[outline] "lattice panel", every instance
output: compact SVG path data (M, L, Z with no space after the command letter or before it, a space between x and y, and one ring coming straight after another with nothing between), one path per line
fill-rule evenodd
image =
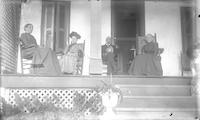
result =
M62 103L58 103L54 102L54 105L57 107L61 108L72 109L73 107L73 99L75 95L76 92L80 93L82 95L86 94L86 100L88 100L96 94L97 94L94 90L88 89L9 89L7 95L8 93L8 101L7 101L9 104L16 105L15 101L15 97L14 94L17 93L22 99L24 98L28 98L32 103L32 96L36 96L39 100L41 103L45 102L45 101L50 98L51 100L53 96L53 94L57 96L61 102Z

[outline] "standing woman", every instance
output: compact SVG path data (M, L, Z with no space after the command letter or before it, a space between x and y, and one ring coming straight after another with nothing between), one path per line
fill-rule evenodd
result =
M83 55L83 50L80 45L77 44L77 41L82 37L76 32L71 32L69 36L71 40L71 44L66 47L64 51L64 54L61 60L61 69L63 73L69 74L73 74L73 75L77 74L77 66L79 57L82 57Z
M33 25L31 24L26 24L24 27L24 29L25 33L22 33L20 39L22 43L22 57L25 59L30 59L32 60L32 64L31 73L33 74L37 74L54 75L58 75L61 73L59 63L56 56L55 52L53 51L49 48L42 48L38 46L36 40L32 34L31 36L31 34L33 30Z

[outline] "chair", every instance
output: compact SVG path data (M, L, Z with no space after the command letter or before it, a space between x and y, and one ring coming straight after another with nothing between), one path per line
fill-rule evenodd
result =
M182 52L181 55L181 75L183 76L187 74L185 73L191 74L192 70L191 69L191 61L187 55L187 54Z
M136 55L138 55L142 54L142 49L145 44L146 46L146 43L144 39L144 36L137 36L136 45Z
M139 54L143 54L143 53L142 49L145 44L146 46L146 43L144 37L145 36L137 36L137 38L136 36L137 39L136 43L137 41L136 46L136 54L139 55ZM164 52L164 48L159 48L158 53L158 55L162 54ZM157 37L156 33L154 33L155 41L156 43L157 41Z
M102 75L105 76L108 74L107 67L107 65L103 64L102 65Z
M85 40L82 44L78 44L80 49L79 54L78 52L79 55L77 56L79 56L77 60L77 67L76 65L77 69L76 74L78 75L82 75L83 69L84 53L85 47Z
M32 65L32 58L26 59L22 58L22 45L21 41L18 45L18 56L17 60L18 58L17 69L17 73L24 74L30 74L31 70L30 72Z

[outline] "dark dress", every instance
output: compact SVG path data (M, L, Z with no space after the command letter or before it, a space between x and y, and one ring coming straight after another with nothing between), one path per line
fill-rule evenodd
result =
M53 51L49 48L40 48L37 44L35 38L31 34L27 33L22 33L21 37L20 38L22 42L22 58L27 59L28 59L32 60L32 64L31 71L32 74L40 74L53 75L57 75L61 74L61 71L58 60L57 60L55 52Z
M115 51L116 51L114 46L112 45L103 45L102 48L102 60L103 64L107 65L107 73L109 74L113 73L111 74L117 74L117 68L116 63L114 57L115 59Z
M161 58L158 54L158 49L159 51L158 45L157 43L151 42L143 46L142 50L143 54L139 55L136 56L131 65L129 70L129 74L133 75L142 76L162 76L163 74L161 63Z
M33 55L34 54L36 49L37 49L38 46L35 37L34 39L34 35L33 37L30 33L22 33L20 38L22 43L22 57L25 59L32 59Z

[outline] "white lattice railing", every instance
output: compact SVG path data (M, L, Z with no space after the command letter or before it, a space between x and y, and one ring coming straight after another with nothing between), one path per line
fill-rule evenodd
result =
M36 96L41 103L45 102L45 101L50 99L55 95L61 102L57 103L55 102L54 104L56 107L68 109L72 109L73 107L73 100L76 92L86 96L86 100L88 100L92 97L98 93L92 88L103 85L102 82L103 79L101 78L88 79L88 77L72 76L66 76L56 77L50 76L46 77L42 76L1 76L1 87L3 88L1 91L1 95L5 98L8 103L14 106L16 105L15 100L15 94L19 95L21 99L25 98L32 102L33 98L31 97Z
M14 105L15 105L15 94L17 94L21 97L19 98L28 98L31 103L34 95L35 96L36 96L39 100L41 103L46 101L48 99L52 100L53 95L57 96L60 102L58 103L54 102L55 106L59 107L60 108L72 109L73 107L73 100L76 92L80 93L81 95L85 95L87 100L96 94L96 92L90 89L61 89L57 88L53 89L52 88L48 89L49 88L43 89L31 89L25 88L15 89L11 88L13 89L8 89L6 95L7 93L8 99L8 103Z

